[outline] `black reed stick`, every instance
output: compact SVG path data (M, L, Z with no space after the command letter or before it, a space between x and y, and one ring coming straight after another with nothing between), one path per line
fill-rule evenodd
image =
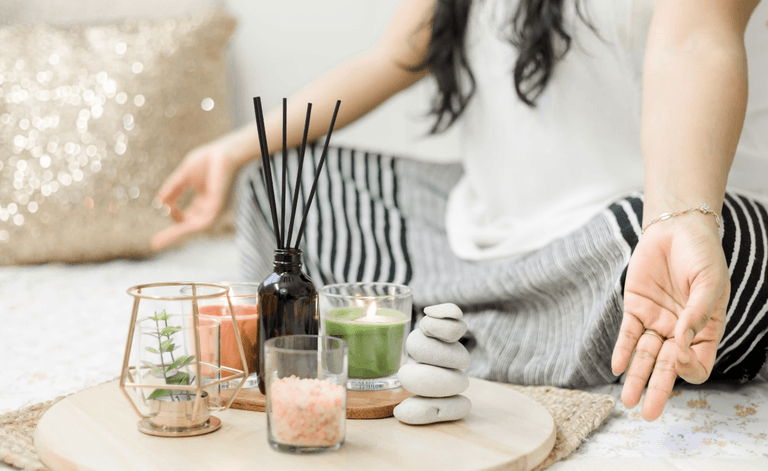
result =
M280 182L280 168L275 166L275 156L273 153L270 157L270 163L272 174L272 180L274 185L275 191L275 195L276 205L277 205L282 196L282 190L279 184ZM285 245L283 241L283 231L281 226L279 232L281 243L283 244L283 248L285 248ZM279 220L280 217L280 213L276 212Z
M282 198L281 211L281 233L283 238L285 238L285 217L286 195L288 191L286 184L287 162L287 99L283 97L283 119L282 152L282 173L281 194ZM283 247L288 247L289 240L283 240Z
M283 248L277 216L276 202L273 183L270 159L266 137L266 133L264 125L264 120L260 97L254 97L254 105L256 117L258 135L260 143L262 161L263 165L266 183L267 191L273 223L274 232L278 249Z
M331 121L320 160L305 208L305 209L300 227L298 231L295 247L298 248L304 230L307 217L316 189L317 184L327 153L328 147L334 127L341 101L337 100L334 112Z
M290 241L292 237L295 215L297 207L297 202L299 198L299 190L301 182L303 165L309 129L312 105L310 102L307 107L307 111L303 136L302 142L299 154L299 158L296 183L292 205L292 209L288 232L288 236L286 242L286 247L290 248ZM298 243L293 247L298 248Z

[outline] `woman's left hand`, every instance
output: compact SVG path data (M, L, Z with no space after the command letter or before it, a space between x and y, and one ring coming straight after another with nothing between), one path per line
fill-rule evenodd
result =
M700 384L708 378L714 365L718 345L724 333L726 312L730 291L729 273L714 218L709 214L690 213L651 225L639 241L629 263L626 279L624 298L624 316L612 358L612 371L617 375L628 370L621 395L624 405L631 408L639 403L644 389L647 389L641 413L646 420L655 420L660 416L678 375L689 383ZM657 332L663 339L647 331Z

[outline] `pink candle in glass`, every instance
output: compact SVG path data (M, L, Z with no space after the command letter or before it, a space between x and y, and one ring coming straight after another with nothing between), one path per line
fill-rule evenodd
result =
M257 371L259 363L257 343L258 335L258 307L254 305L233 305L237 325L242 341L249 375ZM224 306L212 305L208 305L199 307L199 314L202 315L219 317L221 321L221 338L220 345L221 365L239 370L243 370L241 358L228 309ZM228 377L232 374L223 370L222 377Z

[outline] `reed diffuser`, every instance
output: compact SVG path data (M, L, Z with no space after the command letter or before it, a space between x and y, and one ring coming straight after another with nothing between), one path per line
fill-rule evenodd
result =
M264 177L270 208L276 244L274 270L258 287L259 316L259 332L257 346L259 353L259 364L258 385L261 393L266 394L265 382L264 345L271 338L289 335L316 335L319 331L319 324L317 307L318 293L312 281L302 270L302 252L299 247L306 221L326 155L341 101L336 102L323 150L308 197L295 241L291 243L296 212L310 121L312 105L308 103L305 125L299 154L296 185L292 201L288 231L285 230L286 202L287 144L287 100L283 98L283 143L281 207L279 223L276 199L262 107L260 97L255 97L254 104ZM256 199L256 190L251 181L251 191Z

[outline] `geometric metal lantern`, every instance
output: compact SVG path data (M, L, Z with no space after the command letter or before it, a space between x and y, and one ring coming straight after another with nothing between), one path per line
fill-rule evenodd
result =
M222 366L220 357L221 339L221 317L200 315L200 307L216 304L230 318L233 326L237 326L228 287L220 284L191 282L168 282L135 286L127 290L134 300L119 386L141 419L138 424L139 431L150 435L170 437L196 436L212 432L220 428L221 421L209 412L228 409L249 375L239 329L232 328L242 361L243 370ZM221 384L240 380L226 403L222 405Z

